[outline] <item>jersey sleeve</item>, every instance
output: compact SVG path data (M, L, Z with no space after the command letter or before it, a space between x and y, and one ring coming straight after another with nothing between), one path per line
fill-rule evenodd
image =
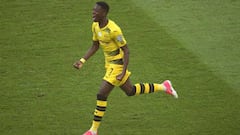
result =
M114 30L112 33L112 38L116 44L120 47L122 47L126 45L127 43L127 42L124 37L121 30L119 28L118 30Z
M98 41L97 36L95 30L95 28L96 24L94 22L92 25L92 35L93 33L92 38L93 41Z

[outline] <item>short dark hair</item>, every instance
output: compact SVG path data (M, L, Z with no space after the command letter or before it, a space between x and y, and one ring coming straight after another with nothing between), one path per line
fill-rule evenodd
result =
M108 4L107 3L103 1L96 2L96 4L100 6L102 7L100 8L103 8L106 12L107 13L108 13L110 8Z

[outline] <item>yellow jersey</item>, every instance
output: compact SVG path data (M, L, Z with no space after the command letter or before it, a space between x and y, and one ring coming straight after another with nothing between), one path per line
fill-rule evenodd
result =
M93 22L92 27L93 38L92 36L93 41L98 41L100 45L100 46L103 50L105 58L106 66L109 64L115 64L122 65L123 63L123 52L121 48L122 47L127 44L127 43L123 35L120 27L113 21L112 20L108 20L108 24L105 27L101 28L99 27L99 23L97 22Z

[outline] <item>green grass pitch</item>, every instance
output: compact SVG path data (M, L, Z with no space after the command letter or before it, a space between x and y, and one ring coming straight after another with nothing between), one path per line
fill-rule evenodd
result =
M177 100L163 93L159 93L134 97L127 97L119 88L115 88L109 97L107 110L99 131L99 135L214 135L238 135L240 131L240 121L239 117L240 111L240 74L240 49L239 45L240 39L240 1L234 0L216 0L212 1L190 0L133 0L127 1L107 0L111 7L109 17L120 25L128 42L130 50L130 60L129 69L132 73L131 77L132 83L145 82L161 82L166 79L170 79L179 95ZM36 0L32 1L28 0L1 0L0 9L0 96L0 135L80 135L90 127L95 107L95 99L104 71L103 55L101 49L86 63L81 71L75 70L71 65L84 54L91 44L91 13L95 0Z

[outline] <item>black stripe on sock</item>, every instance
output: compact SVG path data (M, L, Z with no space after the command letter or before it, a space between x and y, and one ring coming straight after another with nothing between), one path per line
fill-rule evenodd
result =
M102 101L107 101L107 97L100 94L97 94L97 100Z
M106 109L106 107L98 106L95 108L100 111L105 111Z
M149 89L150 87L149 93L150 93L154 92L154 85L151 83L149 83Z
M143 83L140 83L141 89L140 94L143 94L145 90L145 87Z
M94 116L94 121L101 121L102 119L102 117L98 116Z

